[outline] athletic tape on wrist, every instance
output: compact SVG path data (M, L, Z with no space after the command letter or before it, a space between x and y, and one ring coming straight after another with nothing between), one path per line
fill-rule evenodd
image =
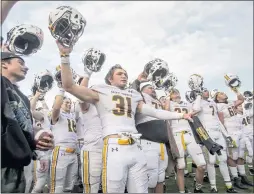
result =
M70 60L69 56L62 56L61 59L61 64L70 65Z

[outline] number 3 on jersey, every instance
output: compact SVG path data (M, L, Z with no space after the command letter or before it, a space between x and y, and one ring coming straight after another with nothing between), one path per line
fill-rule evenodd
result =
M74 120L68 119L67 118L68 124L68 130L69 132L73 132L76 133L76 124Z
M112 98L113 101L118 102L116 103L116 107L117 108L113 109L113 114L117 116L125 116L123 115L127 114L127 117L132 118L132 114L130 113L132 113L131 102L131 98L127 97L125 97L118 95L114 95Z

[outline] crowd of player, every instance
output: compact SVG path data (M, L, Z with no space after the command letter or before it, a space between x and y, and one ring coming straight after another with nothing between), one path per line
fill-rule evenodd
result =
M125 193L164 193L165 172L175 172L176 180L180 194L186 192L184 171L186 167L186 155L190 156L197 167L195 179L194 193L203 193L202 188L204 174L207 170L212 192L217 193L215 166L217 160L220 171L225 183L225 191L229 193L237 193L235 188L246 189L254 184L246 178L245 163L249 165L249 172L253 174L253 92L247 91L242 94L238 90L242 84L236 75L229 74L225 75L226 84L236 93L236 100L229 101L227 95L221 91L215 90L209 91L204 87L203 78L197 74L191 75L189 79L190 90L185 93L186 102L177 89L177 77L169 71L167 62L158 58L148 62L139 76L133 83L129 84L127 71L120 65L113 65L105 77L105 84L94 85L88 89L90 77L95 73L101 70L106 59L106 54L95 48L88 49L83 55L84 72L79 76L71 66L69 59L73 48L84 30L86 22L82 15L75 9L68 6L60 6L49 14L49 29L56 42L60 55L61 65L57 66L55 75L46 70L36 76L32 89L32 94L29 98L35 126L40 129L46 129L54 136L54 149L47 151L37 151L37 160L30 164L33 168L29 170L32 175L33 183L30 190L31 181L27 181L27 192L40 193L47 187L50 193L77 192L74 185L80 185L81 192L88 193ZM43 41L43 33L38 27L29 25L21 25L12 29L8 34L5 47L6 51L25 55L32 54L36 49L40 48ZM52 108L48 108L45 97L55 81L58 89ZM33 34L34 39L27 38L30 42L24 47L17 45L18 37L25 35ZM192 123L196 124L196 121L201 121L203 128L192 127ZM156 96L156 89L165 91L165 96ZM76 97L74 101L67 97L66 92ZM213 147L208 146L213 145L219 149L212 153Z

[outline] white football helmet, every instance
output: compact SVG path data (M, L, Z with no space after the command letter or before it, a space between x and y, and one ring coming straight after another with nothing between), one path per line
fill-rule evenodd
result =
M253 98L253 93L250 91L245 91L243 94L244 98L246 102L252 102Z
M224 75L226 85L229 87L234 89L235 88L239 88L241 85L241 81L240 81L238 76L230 73Z
M190 89L194 91L202 91L203 85L203 77L201 75L197 74L192 74L189 79L188 84Z
M185 96L186 100L190 103L194 102L196 98L196 95L194 91L187 91L185 94Z
M86 21L79 11L76 10L76 9L69 6L60 6L50 13L49 18L49 29L51 33L52 36L66 47L70 47L74 45L82 35L85 27L86 25Z
M99 50L97 49L91 48L86 51L85 52L82 58L82 61L85 66L90 70L94 72L99 72L106 59L106 55Z
M59 65L56 67L56 71L54 75L54 79L56 80L57 84L58 87L61 88L62 88L61 72L61 65ZM75 84L76 82L77 84L78 78L77 78L78 76L75 71L71 68L73 79Z
M44 35L42 30L38 27L33 25L23 24L15 27L10 30L7 34L6 44L8 50L18 55L29 55L33 53L35 53L40 49L41 49L44 39Z
M38 91L42 93L46 93L47 92L51 89L52 89L54 81L53 75L52 75L50 71L46 70L45 72L41 72L41 73L36 75L35 78L35 85Z
M147 78L148 80L153 82L156 83L163 79L169 72L168 64L163 60L157 58L153 60L146 64L145 68L144 72L145 71L148 76Z
M210 91L210 95L212 99L215 99L216 94L219 92L218 89L214 89Z
M173 89L177 84L178 80L176 76L172 73L167 74L161 81L160 81L155 84L158 89L164 88L165 91L169 91Z

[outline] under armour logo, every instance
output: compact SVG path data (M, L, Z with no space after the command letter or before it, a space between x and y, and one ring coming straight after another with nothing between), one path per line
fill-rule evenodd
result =
M114 148L112 148L112 153L114 151L118 151L118 150L117 146L114 150Z

